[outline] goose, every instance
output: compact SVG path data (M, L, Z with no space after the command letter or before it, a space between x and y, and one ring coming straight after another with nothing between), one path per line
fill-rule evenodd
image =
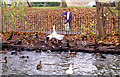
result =
M68 70L66 70L66 74L68 75L72 75L73 74L72 65L71 63Z
M53 33L47 36L48 38L49 36L50 41L53 37L54 38L58 40L62 40L64 36L64 35L57 34L57 32L55 30L55 26L53 26Z

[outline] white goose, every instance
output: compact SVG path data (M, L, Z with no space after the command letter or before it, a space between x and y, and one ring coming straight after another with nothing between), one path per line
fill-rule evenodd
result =
M68 70L66 70L66 74L68 75L72 75L73 74L72 65L71 63Z
M47 36L48 38L49 36L49 40L50 39L54 38L58 40L62 40L64 36L64 35L57 34L57 32L55 30L55 26L53 26L53 33Z

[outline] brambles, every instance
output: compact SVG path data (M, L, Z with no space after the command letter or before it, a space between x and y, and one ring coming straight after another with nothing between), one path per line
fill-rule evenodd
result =
M19 27L20 29L20 25L21 26L23 22L25 22L24 18L25 14L25 9L24 5L25 7L24 3L18 2L19 3L15 2L11 2L11 6L9 6L3 2L3 20L4 24L3 24L5 32L7 30L11 31L15 31L17 28L17 31Z

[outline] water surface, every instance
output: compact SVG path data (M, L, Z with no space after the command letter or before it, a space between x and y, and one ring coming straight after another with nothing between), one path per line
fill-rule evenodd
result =
M37 53L34 51L23 51L19 53L17 54L19 55L11 55L11 52L6 53L8 54L3 54L2 57L7 56L8 58L8 63L2 63L2 69L3 73L2 74L6 75L10 74L25 75L65 75L65 72L68 68L71 63L74 71L73 75L120 75L120 55L116 54L112 55L113 54L101 54L107 58L105 59L103 58L99 55L94 55L91 53L89 53L77 52L76 57L70 58L69 59L68 55L69 57L68 52L54 52L46 53L48 52ZM39 70L36 69L37 64L39 64L39 61L42 61L42 68ZM23 55L28 56L30 57L27 59L22 59L19 57ZM26 60L28 61L25 61Z

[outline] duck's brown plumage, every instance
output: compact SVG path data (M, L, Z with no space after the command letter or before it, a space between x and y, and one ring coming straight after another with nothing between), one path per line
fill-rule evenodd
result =
M37 66L37 69L41 69L42 67L41 60L40 62Z

